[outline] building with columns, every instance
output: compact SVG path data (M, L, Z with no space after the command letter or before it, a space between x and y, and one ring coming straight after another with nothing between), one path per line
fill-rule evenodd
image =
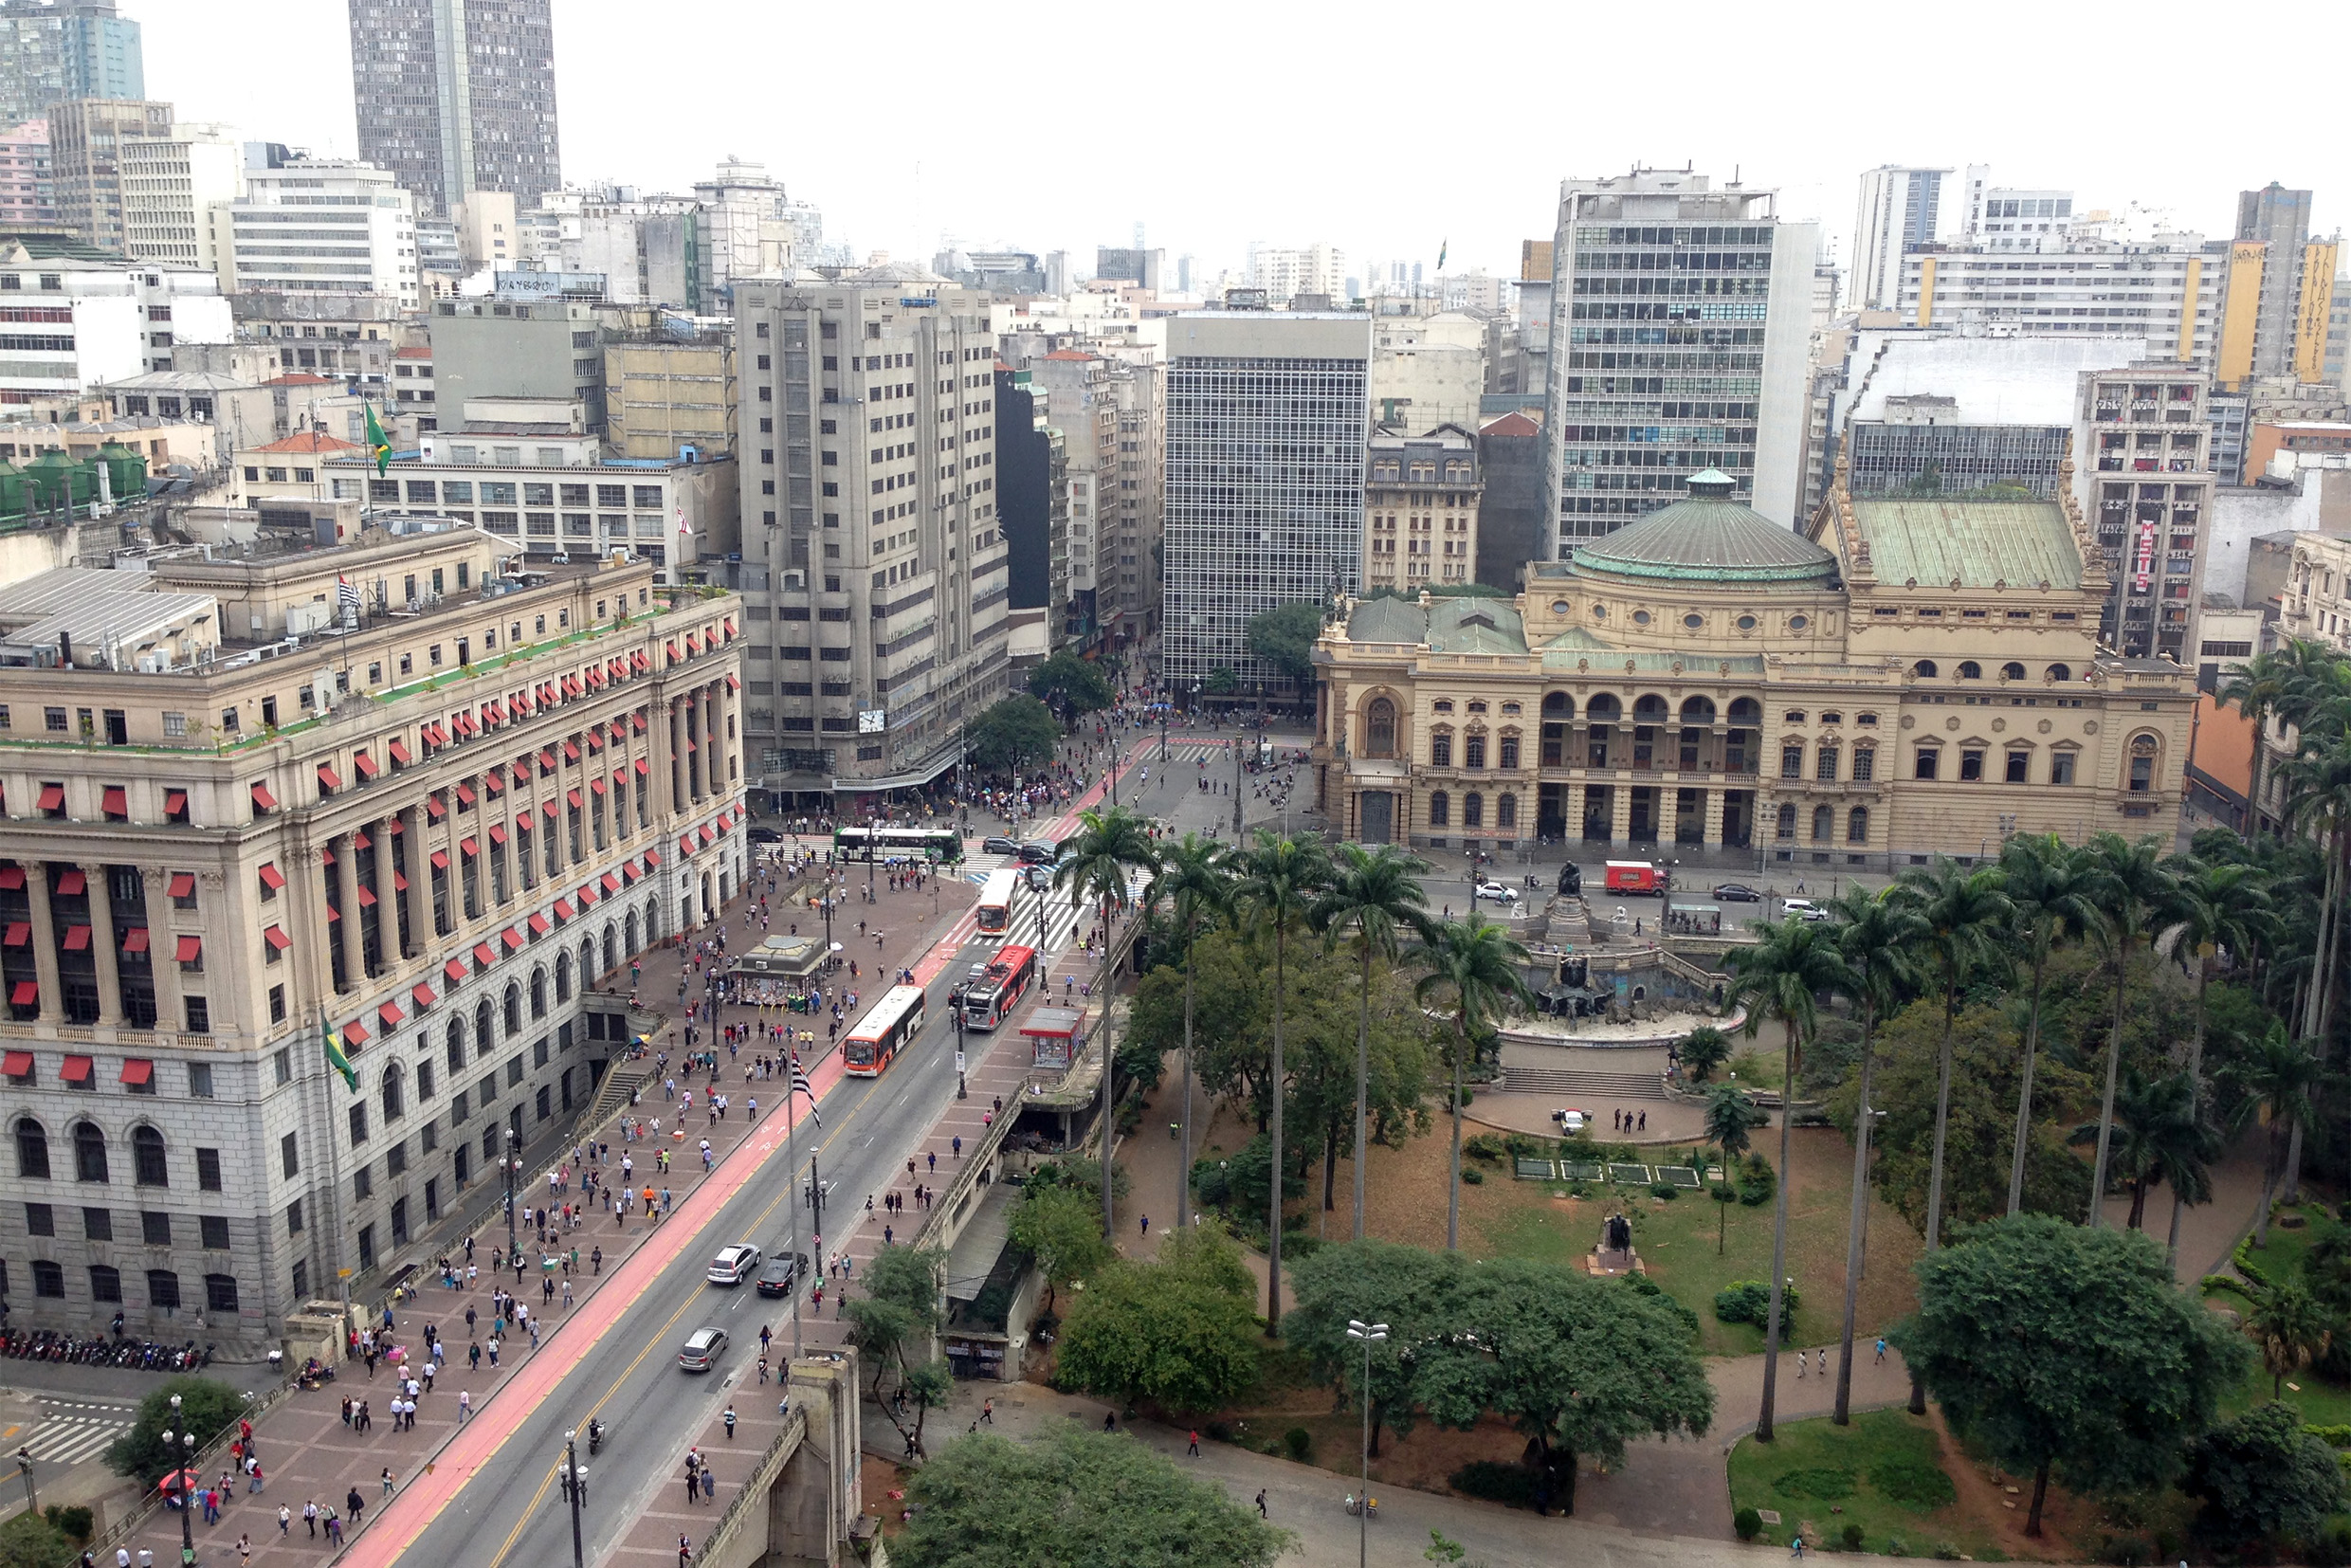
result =
M632 955L705 919L743 880L738 600L727 593L663 589L652 567L619 556L521 574L509 543L472 527L412 520L332 549L288 540L232 558L159 560L149 573L54 572L0 596L0 1031L11 1149L0 1167L0 1254L15 1324L85 1328L121 1311L128 1333L257 1348L349 1267L355 1296L425 1257L438 1223L482 1205L511 1132L533 1158L567 1143L628 1033L623 999ZM320 1026L337 1030L357 1073L355 1088L328 1068ZM347 583L361 605L347 633L337 610Z
M1509 849L1539 836L1669 856L1688 850L1735 864L1889 870L1945 853L1972 861L2014 831L2170 833L2176 822L2196 694L2191 672L2166 660L2116 658L2096 640L2107 583L2104 559L2069 493L2055 501L1996 501L1850 495L1842 474L1806 534L1783 529L1734 499L1734 481L1709 470L1687 480L1688 496L1556 562L1537 563L1516 600L1425 596L1358 601L1322 637L1315 760L1319 803L1345 839Z

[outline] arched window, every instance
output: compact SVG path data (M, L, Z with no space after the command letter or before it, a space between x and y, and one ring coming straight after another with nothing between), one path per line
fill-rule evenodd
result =
M578 965L576 973L576 980L580 993L585 995L592 988L594 976L600 972L596 963L596 948L595 939L592 935L582 938L578 947Z
M1759 702L1754 698L1738 698L1731 702L1728 712L1728 720L1731 724L1753 727L1760 724L1762 714Z
M122 1301L119 1270L112 1266L95 1265L88 1267L92 1297L95 1302L118 1304Z
M2051 684L2070 681L2070 670L2067 665L2060 663L2048 665L2044 676Z
M1465 828L1480 828L1484 826L1484 795L1472 791L1465 795L1463 805L1463 824Z
M1849 845L1864 845L1868 842L1869 813L1867 807L1854 807L1849 811L1847 834Z
M1668 716L1668 707L1665 698L1655 694L1640 697L1634 704L1633 715L1636 723L1662 723Z
M1925 679L1935 678L1939 672L1937 666L1932 660L1920 660L1913 666L1912 674L1916 677Z
M1982 678L1980 665L1973 661L1963 661L1957 666L1956 673L1957 678L1962 680L1975 680Z
M136 1186L168 1187L169 1183L165 1140L158 1130L151 1126L141 1125L134 1130L133 1139Z
M1814 807L1812 824L1812 841L1817 843L1826 843L1832 839L1833 830L1833 809L1826 804Z
M1483 769L1486 766L1487 738L1484 733L1469 733L1463 738L1464 766L1469 769Z
M149 1269L146 1274L149 1302L153 1308L164 1310L177 1310L181 1304L178 1277L175 1272L165 1269Z
M1586 702L1586 717L1589 724L1613 724L1621 718L1622 708L1619 699L1613 695L1604 693L1591 697Z
M1441 829L1449 826L1450 805L1449 793L1437 790L1429 797L1428 819L1431 829Z
M518 1035L522 1030L522 999L520 986L510 983L504 994L503 1007L505 1030L508 1036Z
M2021 680L2026 678L2027 672L2025 666L2020 663L2012 661L2003 665L2001 668L2001 678L2005 680Z
M474 1053L477 1058L488 1054L497 1043L494 1026L495 1013L492 1002L485 998L477 1007L474 1027Z
M103 1133L93 1123L82 1121L73 1129L77 1179L83 1182L108 1183L109 1176L106 1145Z
M22 1117L15 1123L16 1158L19 1177L46 1179L51 1176L46 1132L40 1123L30 1117Z
M387 1123L401 1119L405 1114L405 1097L402 1069L396 1062L387 1067L382 1077L379 1089L382 1115Z
M641 951L639 917L636 911L632 910L626 913L625 923L625 947L629 954L633 955Z
M1702 696L1694 696L1682 702L1681 717L1685 723L1712 723L1717 712L1716 705L1711 699Z
M1365 721L1364 755L1371 757L1392 757L1395 755L1396 739L1396 706L1391 699L1383 696L1375 698L1367 706Z
M1496 824L1498 828L1515 829L1517 825L1516 795L1504 793L1496 798Z
M465 1064L465 1051L463 1020L451 1019L447 1030L446 1059L449 1070L453 1074L463 1069Z
M547 1012L547 975L544 967L533 969L530 980L530 1012L533 1019L543 1019Z
M1431 766L1442 768L1452 766L1452 750L1453 737L1449 731L1440 730L1431 734Z
M600 973L609 974L618 967L618 939L614 925L608 921L602 935L602 961Z
M571 960L569 955L558 955L555 968L555 998L557 1004L568 1002L571 995Z
M1797 809L1793 803L1783 803L1777 809L1776 835L1780 840L1793 840L1796 837L1797 819Z
M2160 748L2156 737L2141 734L2130 742L2127 789L2132 793L2151 793Z
M1540 707L1543 718L1563 720L1573 716L1573 701L1569 693L1561 691L1553 691L1545 694Z

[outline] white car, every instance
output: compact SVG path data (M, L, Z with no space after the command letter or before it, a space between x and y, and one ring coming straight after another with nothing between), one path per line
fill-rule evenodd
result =
M1809 899L1797 897L1792 897L1781 900L1782 918L1815 922L1824 921L1829 919L1828 913Z
M1578 1108L1564 1108L1554 1110L1551 1118L1559 1124L1564 1135L1574 1136L1584 1131L1589 1123L1588 1113Z
M1515 903L1521 896L1518 890L1501 883L1489 880L1478 883L1475 887L1476 896L1485 900Z
M706 1282L716 1285L738 1285L756 1274L762 1258L761 1250L756 1246L747 1243L730 1245L720 1249L706 1271Z

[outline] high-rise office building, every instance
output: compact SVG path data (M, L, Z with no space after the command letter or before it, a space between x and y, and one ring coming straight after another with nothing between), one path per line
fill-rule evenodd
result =
M1806 372L1818 225L1778 220L1774 191L1714 187L1706 174L1645 169L1599 179L1563 181L1553 257L1552 337L1545 430L1551 444L1550 483L1558 509L1555 558L1683 496L1686 476L1710 468L1731 476L1738 499L1774 520L1795 525L1806 413Z
M947 283L909 264L886 264L834 281L736 280L744 578L753 597L746 747L754 782L788 804L821 805L850 817L877 792L926 783L957 763L960 725L1007 691L1008 553L996 506L994 343L986 296Z
M323 295L379 295L413 310L421 300L411 197L385 169L341 159L294 159L278 168L246 168L246 194L211 209L215 250L223 289L232 293L279 293L306 298Z
M1891 309L1898 303L1902 274L1901 258L1908 245L1930 243L1936 239L1942 180L1952 171L1885 165L1863 173L1853 236L1851 302L1859 309Z
M82 99L57 103L48 110L52 168L60 218L90 244L114 254L125 254L124 200L124 150L137 140L164 140L172 135L173 108L169 103L141 100Z
M176 124L163 137L128 138L118 147L124 253L130 260L152 260L213 270L217 268L217 228L211 210L215 204L233 202L243 191L243 147L218 125Z
M1372 324L1367 315L1227 310L1184 313L1167 319L1168 384L1164 505L1166 565L1163 648L1167 678L1185 686L1226 668L1246 684L1275 675L1246 648L1246 622L1257 613L1297 601L1326 601L1334 591L1359 592Z
M2241 282L2252 283L2255 292L2251 373L2258 378L2280 378L2293 374L2296 317L2305 259L2304 249L2309 236L2312 191L2305 190L2289 190L2274 181L2261 190L2240 191L2231 281L2233 294ZM2235 264L2255 244L2262 247L2256 276ZM2324 283L2331 289L2332 266ZM2233 299L2230 310L2233 320L2237 311Z
M2074 447L2075 500L2090 521L2112 583L2102 618L2101 641L2126 657L2163 657L2188 664L2188 636L2199 601L2214 479L2211 460L2212 430L2205 403L2211 383L2205 371L2152 359L2114 370L2081 372Z
M0 0L0 122L12 125L44 116L52 104L75 99L140 100L145 96L140 24L118 13L114 0Z
M420 216L444 217L473 190L509 191L525 207L561 185L552 43L551 0L348 0L360 158L392 171L401 186L415 196Z
M57 222L53 172L46 119L32 119L0 133L0 222L13 228L27 225L46 225Z

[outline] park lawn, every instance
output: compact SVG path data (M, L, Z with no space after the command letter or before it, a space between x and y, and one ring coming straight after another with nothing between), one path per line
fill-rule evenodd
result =
M1846 1525L1860 1525L1865 1552L1924 1557L1947 1546L1977 1561L2005 1559L1992 1522L1969 1515L1948 1467L1965 1460L1943 1455L1941 1438L1930 1421L1896 1409L1856 1413L1850 1427L1839 1428L1827 1418L1782 1423L1768 1445L1748 1434L1734 1447L1727 1465L1732 1505L1779 1513L1780 1524L1764 1523L1761 1538L1783 1546L1800 1527L1820 1543L1841 1548Z
M1632 1223L1636 1251L1652 1281L1699 1317L1701 1350L1713 1355L1752 1355L1765 1348L1760 1326L1722 1323L1713 1313L1714 1295L1738 1281L1769 1279L1774 1206L1720 1205L1704 1192L1684 1192L1671 1201L1651 1196L1647 1188L1596 1188L1586 1197L1562 1196L1567 1189L1558 1183L1517 1181L1497 1174L1480 1190L1480 1203L1467 1213L1469 1249L1484 1255L1520 1256L1576 1266L1592 1250L1605 1217L1621 1211ZM1783 1336L1783 1348L1832 1343L1841 1319L1852 1153L1841 1135L1827 1129L1798 1129L1795 1136L1795 1193L1789 1218L1788 1271L1796 1281L1800 1303ZM1908 1311L1915 1301L1910 1267L1921 1250L1919 1237L1889 1206L1873 1200L1869 1224L1869 1256L1857 1310L1857 1335L1869 1339ZM1762 1137L1766 1155L1777 1157L1777 1133ZM1723 1249L1718 1255L1718 1208L1722 1211Z
M1784 1061L1780 1050L1750 1047L1737 1051L1712 1081L1736 1083L1740 1087L1756 1090L1778 1090L1784 1083Z

